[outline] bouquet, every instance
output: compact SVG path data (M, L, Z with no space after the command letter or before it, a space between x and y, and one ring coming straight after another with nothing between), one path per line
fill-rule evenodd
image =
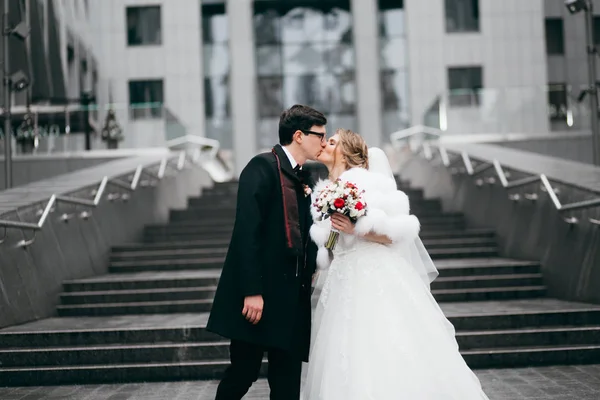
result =
M313 204L320 216L317 220L323 220L329 218L331 214L337 212L347 216L354 224L359 217L366 215L366 204L363 198L364 190L359 190L355 184L338 179L331 183L318 193ZM334 250L339 236L339 231L333 228L325 245L327 249Z

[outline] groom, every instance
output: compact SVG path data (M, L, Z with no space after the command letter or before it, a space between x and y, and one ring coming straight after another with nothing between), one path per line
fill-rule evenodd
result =
M227 369L217 391L216 400L237 400L242 398L258 378L265 352L268 360L268 380L271 391L270 400L299 400L302 361L308 361L311 327L311 279L316 267L316 247L309 237L309 231L312 221L309 208L311 203L310 188L313 183L308 171L301 169L306 160L316 160L326 144L326 116L309 106L295 105L281 114L279 124L279 143L271 151L255 156L242 171L239 181L235 227L206 329L231 339L230 350L231 365Z

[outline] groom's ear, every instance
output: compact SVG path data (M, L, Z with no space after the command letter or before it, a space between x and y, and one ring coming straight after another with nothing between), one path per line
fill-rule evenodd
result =
M303 134L301 130L296 130L293 135L293 141L296 141L299 145L302 141Z

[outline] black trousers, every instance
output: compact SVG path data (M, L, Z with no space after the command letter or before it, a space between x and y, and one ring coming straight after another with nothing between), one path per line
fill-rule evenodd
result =
M264 353L267 352L268 358L268 381L271 391L270 400L298 400L300 395L302 361L296 356L282 350L274 349L266 349L260 346L244 342L232 340L230 346L230 352L231 364L227 369L223 378L219 385L216 396L216 400L240 400L246 394L253 383L258 379Z

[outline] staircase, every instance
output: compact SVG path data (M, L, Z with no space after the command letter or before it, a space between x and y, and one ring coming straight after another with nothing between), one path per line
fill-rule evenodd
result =
M0 330L0 386L45 385L70 383L117 382L218 378L228 363L228 342L204 330L233 225L235 210L236 183L219 184L199 197L189 199L187 210L172 210L169 224L146 226L143 243L123 245L113 249L108 275L65 282L57 317ZM422 226L421 237L441 273L432 286L433 294L454 326L461 351L469 365L474 368L510 367L549 364L600 363L600 306L547 299L539 262L501 258L493 230L468 228L461 213L443 213L440 200L424 198L422 190L410 188L406 182L398 182L410 197L413 211L420 219Z

